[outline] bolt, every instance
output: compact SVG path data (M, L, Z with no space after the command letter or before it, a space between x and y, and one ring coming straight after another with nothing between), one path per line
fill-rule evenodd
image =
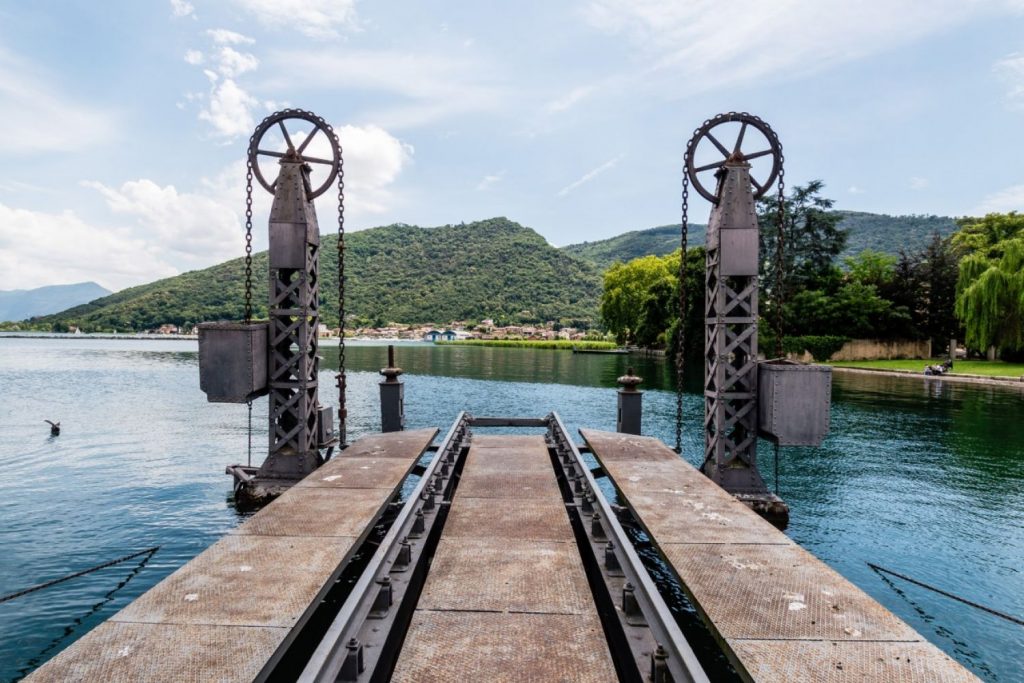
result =
M605 538L605 534L602 523L600 513L594 512L592 519L591 532L592 536L596 539L601 539Z
M605 547L605 567L610 572L616 572L621 571L621 566L615 552L615 546L610 540Z
M420 537L425 531L425 521L422 509L417 509L412 527L410 531L410 537Z
M651 671L649 679L652 683L671 683L671 676L667 664L668 654L659 642L656 650L651 657Z

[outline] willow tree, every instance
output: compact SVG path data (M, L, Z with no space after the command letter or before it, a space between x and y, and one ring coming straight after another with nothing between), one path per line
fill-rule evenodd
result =
M1024 236L1001 241L967 255L960 261L957 288L956 312L966 330L966 342L969 347L983 349L993 347L1014 350L1024 347Z

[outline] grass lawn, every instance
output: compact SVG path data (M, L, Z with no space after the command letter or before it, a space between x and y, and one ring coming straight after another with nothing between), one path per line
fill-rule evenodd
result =
M1009 363L1001 361L957 360L951 374L970 374L1005 377L1015 377L1024 376L1024 363ZM829 363L837 367L868 368L891 370L907 370L919 373L923 373L926 364L940 364L943 359L934 359L930 361L922 360L884 360L862 361L836 361Z

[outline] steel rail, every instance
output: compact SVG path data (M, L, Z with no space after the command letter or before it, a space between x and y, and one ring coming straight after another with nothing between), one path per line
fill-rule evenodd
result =
M619 522L614 510L599 488L596 480L569 434L559 414L553 411L550 416L552 434L571 455L576 466L587 482L582 495L592 494L594 508L601 514L605 534L614 544L621 568L627 580L634 586L636 598L649 627L657 642L667 655L664 661L675 683L711 683L668 607L635 550L629 537Z
M410 494L406 504L402 507L374 555L366 567L297 680L301 683L334 683L339 677L348 655L347 644L357 634L370 613L378 590L377 579L387 571L386 562L396 552L401 540L409 535L409 530L414 520L414 512L422 507L422 497L428 485L433 485L435 472L443 461L449 458L471 419L463 410L458 415L436 452L435 456L426 467L419 482Z

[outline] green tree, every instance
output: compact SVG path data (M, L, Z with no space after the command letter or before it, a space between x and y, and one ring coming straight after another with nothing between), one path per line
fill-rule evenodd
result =
M966 330L966 342L969 347L980 349L993 347L1014 351L1024 346L1024 237L1004 240L966 255L960 262L957 286L956 311Z
M620 343L636 340L636 333L646 310L652 312L661 305L647 304L648 298L660 296L666 289L674 290L677 279L670 266L670 257L646 256L624 263L617 263L607 270L604 276L604 287L601 302L601 317L607 329L614 334ZM649 328L657 323L653 320L648 320L645 326ZM678 265L678 255L674 261Z

